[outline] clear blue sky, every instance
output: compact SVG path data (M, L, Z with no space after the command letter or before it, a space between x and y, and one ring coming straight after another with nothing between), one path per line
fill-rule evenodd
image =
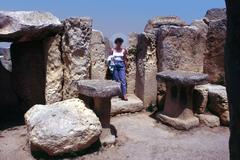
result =
M0 10L30 10L49 11L62 20L68 17L88 16L93 18L94 28L102 31L104 35L110 38L113 34L118 33L122 33L126 35L131 32L142 32L147 21L151 18L155 16L160 16L177 15L186 21L190 23L194 19L199 19L204 16L207 9L214 8L223 8L225 5L224 0L117 0L51 0L1 0Z

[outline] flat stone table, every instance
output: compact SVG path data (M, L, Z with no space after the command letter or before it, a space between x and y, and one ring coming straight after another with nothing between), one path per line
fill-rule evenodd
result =
M96 114L99 118L102 125L103 130L101 136L100 135L100 140L102 144L110 144L115 143L115 136L111 134L110 125L110 120L111 102L111 98L114 96L120 95L121 90L120 88L120 84L116 82L109 80L81 80L77 82L78 89L80 93L81 94L89 97L93 97L94 103L94 107L93 109Z
M163 112L158 113L156 117L157 118L164 123L173 127L177 129L183 130L187 130L194 127L199 125L199 119L193 115L193 105L192 101L193 97L193 90L195 85L205 84L209 82L207 80L209 75L205 74L192 72L178 71L164 71L159 73L158 73L156 77L158 81L162 81L166 83L166 98Z

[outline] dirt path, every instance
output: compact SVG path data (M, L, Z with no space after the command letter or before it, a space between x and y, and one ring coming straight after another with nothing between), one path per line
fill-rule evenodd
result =
M228 128L221 127L212 129L205 127L200 127L187 132L176 131L160 123L158 123L153 119L149 117L146 113L141 113L132 115L112 118L112 123L117 129L118 140L117 145L109 148L101 149L101 151L79 157L73 159L80 160L156 160L228 160L229 155L228 150L228 143L229 133ZM33 159L26 144L26 127L21 126L0 132L0 160L29 160Z

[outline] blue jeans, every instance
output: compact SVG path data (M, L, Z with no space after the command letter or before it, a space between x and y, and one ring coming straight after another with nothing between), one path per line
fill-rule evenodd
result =
M114 62L115 64L113 72L113 80L114 80L121 83L121 88L122 96L125 96L127 91L126 75L125 70L125 65L123 61L116 61Z

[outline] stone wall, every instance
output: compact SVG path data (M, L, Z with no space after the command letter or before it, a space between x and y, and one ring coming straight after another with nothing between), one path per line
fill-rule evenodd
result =
M62 39L62 51L64 66L64 71L63 100L76 97L74 98L78 97L78 91L75 82L82 79L89 79L90 77L90 56L88 48L89 46L92 33L92 20L89 18L71 18L64 21L63 20L64 30L65 30Z

